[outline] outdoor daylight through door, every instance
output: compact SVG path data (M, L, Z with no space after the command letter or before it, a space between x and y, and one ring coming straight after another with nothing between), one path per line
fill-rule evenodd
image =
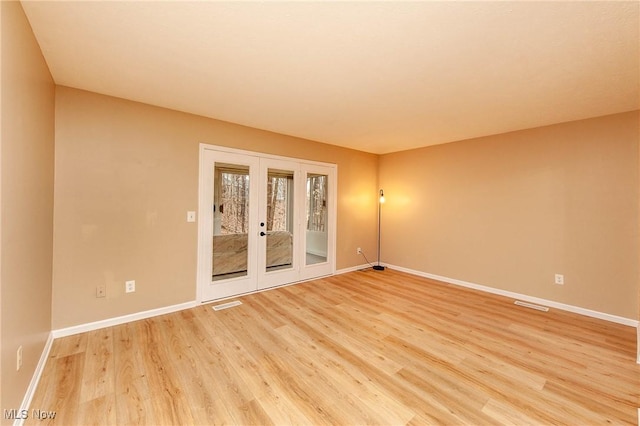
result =
M250 189L249 166L215 163L214 170L214 202L212 208L213 212L212 269L211 273L213 281L234 277L246 276L248 265L248 240L250 201Z

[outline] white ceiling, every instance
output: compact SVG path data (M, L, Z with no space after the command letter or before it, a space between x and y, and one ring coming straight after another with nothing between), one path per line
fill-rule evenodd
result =
M376 153L383 153L637 109L640 105L640 2L493 2L251 1L23 1L22 3L56 83L295 136Z

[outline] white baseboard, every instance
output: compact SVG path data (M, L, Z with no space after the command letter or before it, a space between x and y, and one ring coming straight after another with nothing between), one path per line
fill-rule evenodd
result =
M79 325L61 329L53 330L52 333L54 338L64 337L85 332L122 324L143 319L149 318L170 313L192 308L198 305L195 301L183 303L145 311L108 319Z
M392 269L427 278L495 294L532 303L575 313L637 328L640 325L638 320L631 319L566 304L531 296L490 287L460 280L419 271L392 265L387 265Z
M49 356L50 351L54 340L53 333L50 332L35 370L22 402L19 412L22 413L29 409L34 395ZM24 419L16 419L14 422L14 426L22 426Z
M640 324L637 328L637 363L640 364ZM639 417L639 426L640 426L640 416ZM640 414L640 412L638 413ZM640 408L639 409L640 411Z
M369 264L361 264L361 265L345 268L338 270L336 270L335 275L338 275L346 273L353 272L365 269L370 268L373 266Z

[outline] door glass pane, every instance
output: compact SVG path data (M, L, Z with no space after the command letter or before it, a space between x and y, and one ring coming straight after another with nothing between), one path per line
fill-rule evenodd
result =
M249 167L238 165L219 163L215 163L214 170L213 258L212 267L212 281L247 275L248 253L249 205Z
M306 232L306 265L327 262L327 247L328 241L327 218L328 214L327 203L328 196L327 191L327 186L328 176L320 174L308 174L306 185L306 217L307 221Z
M293 211L294 177L293 172L273 169L268 169L267 178L267 190L266 245L266 271L291 268L293 256Z

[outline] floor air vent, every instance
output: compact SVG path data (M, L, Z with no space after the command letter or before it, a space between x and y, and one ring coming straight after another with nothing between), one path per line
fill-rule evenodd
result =
M242 302L238 301L234 301L226 303L219 305L213 306L213 310L216 311L217 311L233 307L238 306L242 304Z
M546 312L549 311L549 308L544 306L532 304L527 302L517 300L513 303L516 305L525 307L537 310Z

